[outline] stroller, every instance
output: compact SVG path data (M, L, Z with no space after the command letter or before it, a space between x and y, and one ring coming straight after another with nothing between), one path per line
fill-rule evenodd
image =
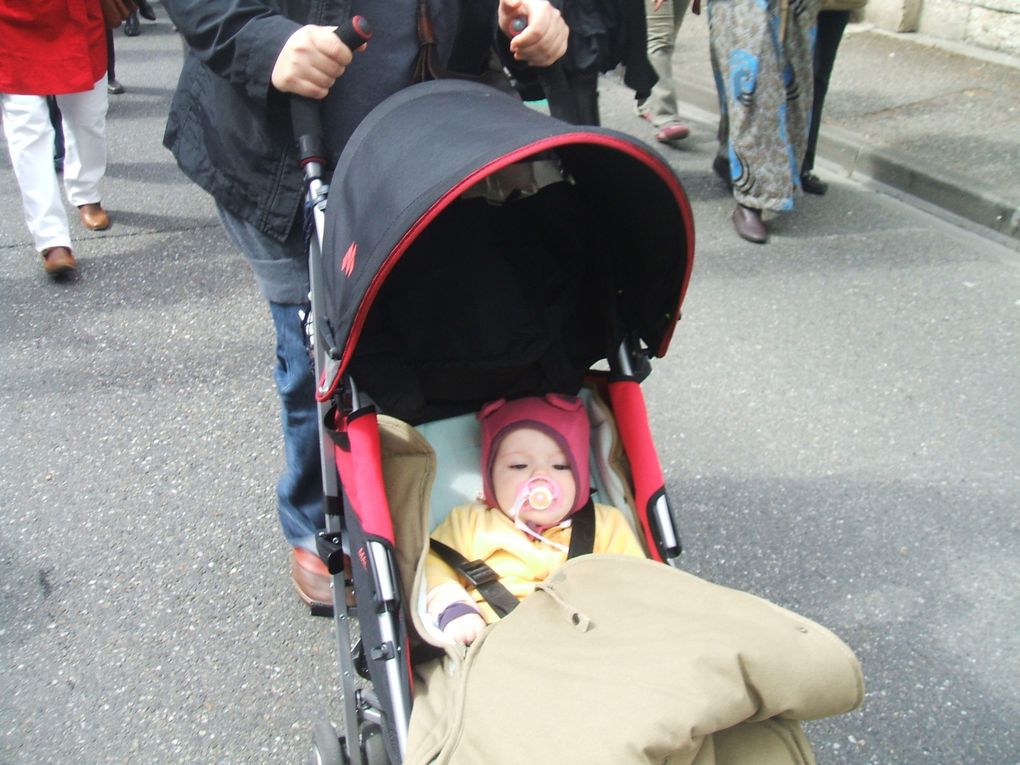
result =
M577 393L586 383L613 409L631 472L625 489L650 558L675 564L682 550L650 433L639 383L650 371L649 357L666 353L691 271L694 242L692 213L684 189L666 162L632 137L606 129L574 127L545 116L493 88L460 80L441 80L413 86L389 98L369 114L347 144L327 191L313 140L301 139L316 235L311 238L312 319L320 405L327 530L319 536L319 552L334 577L334 614L344 698L345 734L338 737L327 721L315 726L315 756L318 763L402 763L412 702L412 667L420 641L407 624L409 589L418 551L403 551L381 464L381 414L412 426L462 419L491 399L552 392ZM297 135L310 135L317 129L306 114L294 117Z
M339 161L328 194L312 158L309 191L317 234L310 243L313 333L317 369L327 521L317 546L334 579L333 613L342 681L344 720L341 736L327 720L315 725L314 760L321 765L382 765L433 760L408 751L415 734L411 708L447 710L446 701L424 704L449 648L424 617L422 571L430 531L453 506L470 500L480 485L476 412L489 400L555 392L583 396L592 422L592 474L600 500L627 510L650 561L629 559L656 572L675 571L682 550L639 385L650 372L650 359L666 353L690 276L695 242L691 209L681 184L659 155L625 134L594 127L576 127L545 116L493 88L456 79L411 86L380 104L355 131ZM520 623L532 596L488 634ZM476 752L460 762L495 761ZM565 568L600 555L569 560ZM843 700L824 708L843 710Z

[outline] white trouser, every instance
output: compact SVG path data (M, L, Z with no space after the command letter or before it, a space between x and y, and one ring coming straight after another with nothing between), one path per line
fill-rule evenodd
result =
M61 199L53 159L54 135L45 96L0 94L3 125L13 167L21 193L24 215L36 249L40 251L57 246L71 247L68 221ZM105 127L108 102L107 84L105 74L90 91L56 96L62 114L65 145L64 186L69 202L75 206L102 201L98 185L106 172L106 146Z

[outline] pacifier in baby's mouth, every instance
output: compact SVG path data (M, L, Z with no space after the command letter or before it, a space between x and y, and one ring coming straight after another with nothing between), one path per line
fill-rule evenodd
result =
M539 476L530 479L521 486L516 499L509 513L514 522L515 526L536 540L546 543L564 552L568 551L567 547L542 535L543 526L533 527L531 523L524 522L520 517L520 511L526 504L534 510L541 511L549 509L556 503L560 496L560 487L556 482L549 478Z
M531 478L523 487L527 492L527 500L529 505L536 510L546 510L554 504L559 495L559 488L556 484L549 480L544 478Z
M561 494L558 484L549 478L538 476L530 479L523 484L520 489L512 510L511 516L516 518L526 502L532 509L540 511L546 510L553 506Z

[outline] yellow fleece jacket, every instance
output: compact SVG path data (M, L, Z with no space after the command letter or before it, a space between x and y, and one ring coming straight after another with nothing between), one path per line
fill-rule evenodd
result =
M513 521L500 510L481 503L472 503L454 508L447 517L432 533L432 537L457 551L470 561L481 560L495 570L501 582L519 600L534 592L536 586L566 561L566 552L529 536L516 527ZM426 560L427 612L436 619L453 602L475 603L487 623L498 621L498 617L476 589L436 554L430 551ZM645 557L643 549L623 514L615 507L595 504L596 529L593 553L610 553ZM544 537L568 548L573 530L568 522L544 531Z

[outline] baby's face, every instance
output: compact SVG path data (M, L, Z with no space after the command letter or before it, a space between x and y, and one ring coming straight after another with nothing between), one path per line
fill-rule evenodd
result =
M558 496L551 506L543 510L537 510L525 502L520 511L520 519L537 527L547 527L557 524L572 508L576 494L576 484L567 457L556 441L541 431L530 428L521 428L512 432L501 441L492 467L492 481L495 498L500 509L509 514L523 485L531 478L542 477L549 479L559 487Z

